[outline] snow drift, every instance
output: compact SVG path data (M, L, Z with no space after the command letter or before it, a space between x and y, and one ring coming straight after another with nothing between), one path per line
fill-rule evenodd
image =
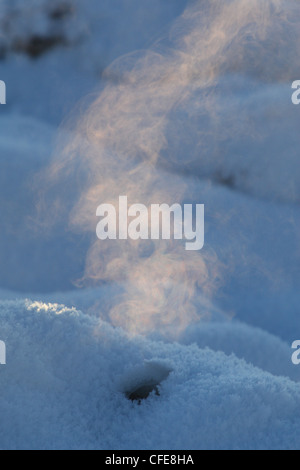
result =
M0 368L0 409L1 417L0 436L1 448L14 449L67 449L189 449L298 448L300 386L286 378L279 378L248 365L242 360L207 349L200 349L195 345L187 346L151 341L141 337L129 338L122 330L114 329L108 324L62 306L26 301L5 301L0 304L1 333L8 346L8 365ZM148 380L145 361L154 367L170 369L171 373L160 386L160 396L153 394L139 405L128 400L124 394L124 383L134 380Z

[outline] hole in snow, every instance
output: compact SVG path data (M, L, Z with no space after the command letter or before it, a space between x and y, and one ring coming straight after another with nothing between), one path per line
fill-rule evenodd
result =
M147 399L152 393L158 396L160 395L159 388L162 382L167 379L171 371L171 369L165 365L155 362L145 362L145 364L129 373L123 382L123 386L122 387L125 395L128 400L135 401L139 403L143 400Z
M152 392L153 392L158 396L160 395L158 387L159 384L151 383L150 382L140 386L132 391L126 392L126 395L129 400L141 402L141 400L147 399Z

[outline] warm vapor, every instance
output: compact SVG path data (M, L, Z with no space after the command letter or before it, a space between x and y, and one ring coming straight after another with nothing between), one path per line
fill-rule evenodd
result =
M114 241L100 242L95 235L97 206L102 203L113 203L117 208L119 195L127 195L129 204L140 203L145 205L183 203L187 201L202 203L202 196L193 177L204 178L208 175L217 182L230 184L243 191L251 190L251 175L236 183L230 179L229 154L240 139L248 139L253 147L253 155L260 153L262 143L267 146L273 130L263 129L256 123L254 111L235 95L234 89L226 89L226 76L236 77L231 82L239 84L241 76L253 87L284 83L295 77L300 59L300 7L298 1L268 0L212 0L193 2L172 27L167 37L156 43L150 50L138 52L120 59L106 71L107 85L86 112L71 116L70 123L63 127L51 168L46 173L52 199L55 190L55 213L67 212L70 229L90 234L91 243L86 262L84 283L119 282L125 286L125 293L110 313L110 320L115 325L120 325L132 333L149 333L157 330L175 335L188 325L206 315L209 308L197 308L194 298L200 295L207 299L213 297L224 268L211 248L208 238L204 251L187 253L182 243L169 241ZM223 93L232 98L234 114L227 114ZM74 194L72 207L64 206L64 196L68 189ZM244 156L237 154L236 158L239 164ZM291 191L287 191L286 200L292 197Z

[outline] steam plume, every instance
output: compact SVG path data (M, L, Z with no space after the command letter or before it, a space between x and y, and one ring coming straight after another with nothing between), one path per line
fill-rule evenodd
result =
M96 220L95 212L99 204L112 202L117 208L119 195L127 195L129 204L141 203L147 206L157 203L171 204L191 200L201 204L201 193L197 194L197 185L180 176L183 172L201 177L211 168L224 163L222 150L228 139L239 139L246 135L256 135L257 130L246 112L224 121L224 110L219 102L221 81L228 75L241 74L264 83L283 82L293 76L295 64L300 62L300 9L297 1L267 0L211 0L194 2L175 23L168 36L147 51L138 52L120 59L106 71L106 78L114 77L84 114L78 115L63 129L56 156L47 175L49 184L58 184L74 194L72 208L66 205L72 229L91 234L91 243L86 262L85 282L90 283L117 281L126 285L126 293L109 313L112 323L123 327L133 333L145 333L160 329L170 329L175 334L207 313L205 308L201 311L194 305L195 293L201 293L207 298L213 296L223 269L208 244L201 253L187 253L182 244L168 241L150 242L117 241L99 242L95 235ZM59 189L54 206L56 213L62 209L65 194Z

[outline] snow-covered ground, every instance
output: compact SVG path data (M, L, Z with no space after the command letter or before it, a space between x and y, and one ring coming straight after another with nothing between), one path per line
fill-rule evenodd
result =
M227 1L129 0L2 0L0 7L0 78L7 84L7 105L0 107L0 204L2 221L0 235L0 339L7 345L7 366L0 366L0 449L42 448L109 449L219 449L270 448L299 449L300 413L300 366L293 365L291 343L300 338L299 306L300 302L299 235L300 221L299 108L291 103L291 83L299 78L300 8L297 0L233 0ZM206 203L205 248L199 253L187 253L179 246L156 243L152 245L116 243L107 247L96 239L96 207L101 203L113 201L122 193L143 204L183 202ZM130 402L127 395L148 384L159 384L159 396L153 392L145 402Z

